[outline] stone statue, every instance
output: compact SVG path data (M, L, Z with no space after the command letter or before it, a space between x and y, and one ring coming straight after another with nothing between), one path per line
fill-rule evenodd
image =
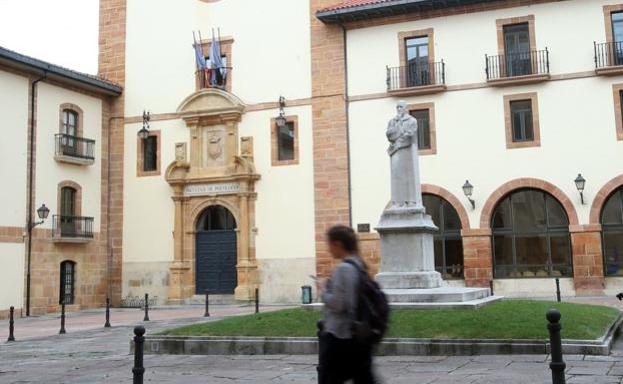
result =
M386 135L390 143L388 151L391 161L391 194L392 206L397 207L422 207L421 185L419 174L418 146L417 135L418 125L417 120L408 113L406 102L400 101L397 105L397 115L389 121Z

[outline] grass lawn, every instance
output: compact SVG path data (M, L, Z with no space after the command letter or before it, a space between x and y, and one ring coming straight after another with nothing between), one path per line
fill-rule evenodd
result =
M390 327L387 337L430 338L453 339L457 338L506 339L544 339L548 337L545 315L548 309L555 308L561 312L562 336L566 339L596 339L602 336L609 325L615 320L619 313L617 309L600 306L542 301L516 300L506 300L491 304L481 309L405 310L392 310ZM316 330L316 323L321 317L321 313L295 309L289 309L261 314L235 317L222 320L183 327L162 332L163 335L189 336L251 336L314 337Z

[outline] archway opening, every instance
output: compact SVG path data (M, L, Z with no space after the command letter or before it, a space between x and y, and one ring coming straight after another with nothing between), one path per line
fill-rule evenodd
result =
M441 273L444 279L459 279L463 278L464 263L463 258L463 249L461 233L461 221L458 213L448 201L437 195L424 193L423 196L423 202L427 213L431 215L434 223L439 228L439 232L434 236L435 260L435 268L437 272Z
M492 218L494 278L569 277L573 276L571 245L569 230L569 219L561 203L551 195L541 190L533 189L522 189L510 193L500 201L493 212Z
M623 276L623 187L620 187L609 196L604 205L600 217L600 222L602 226L602 243L605 272L607 276Z
M196 294L233 294L237 284L237 243L236 222L234 217L228 209L218 204L207 208L201 213L196 223L195 246L196 277L195 282Z

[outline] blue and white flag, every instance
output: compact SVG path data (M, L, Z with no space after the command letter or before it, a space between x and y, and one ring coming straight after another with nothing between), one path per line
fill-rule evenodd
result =
M227 69L226 69L221 56L220 42L213 35L212 40L210 58L210 67L212 70L210 81L212 86L221 86L225 84L225 80L227 75Z

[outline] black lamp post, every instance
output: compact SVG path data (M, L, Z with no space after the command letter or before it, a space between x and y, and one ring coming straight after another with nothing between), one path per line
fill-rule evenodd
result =
M49 214L49 210L44 203L40 208L37 209L37 214L40 220L41 221L33 222L31 217L29 217L28 226L28 243L27 266L27 288L26 297L26 316L30 316L30 309L31 275L31 260L32 238L32 232L35 227L44 223L47 218Z
M586 181L581 174L578 174L577 178L574 180L576 187L580 194L581 199L581 203L584 204L583 192L585 188Z
M277 126L278 128L282 128L286 125L287 121L285 117L285 113L284 109L286 105L286 101L284 97L280 95L279 102L279 114L275 121L276 121Z
M475 209L475 202L471 197L473 193L473 188L474 188L468 180L466 180L466 181L462 188L465 195L470 203L471 203L472 209Z
M149 127L150 129L149 123L151 119L150 112L144 110L143 115L143 124L142 128L138 131L138 137L144 140L145 138L146 140L149 136Z

